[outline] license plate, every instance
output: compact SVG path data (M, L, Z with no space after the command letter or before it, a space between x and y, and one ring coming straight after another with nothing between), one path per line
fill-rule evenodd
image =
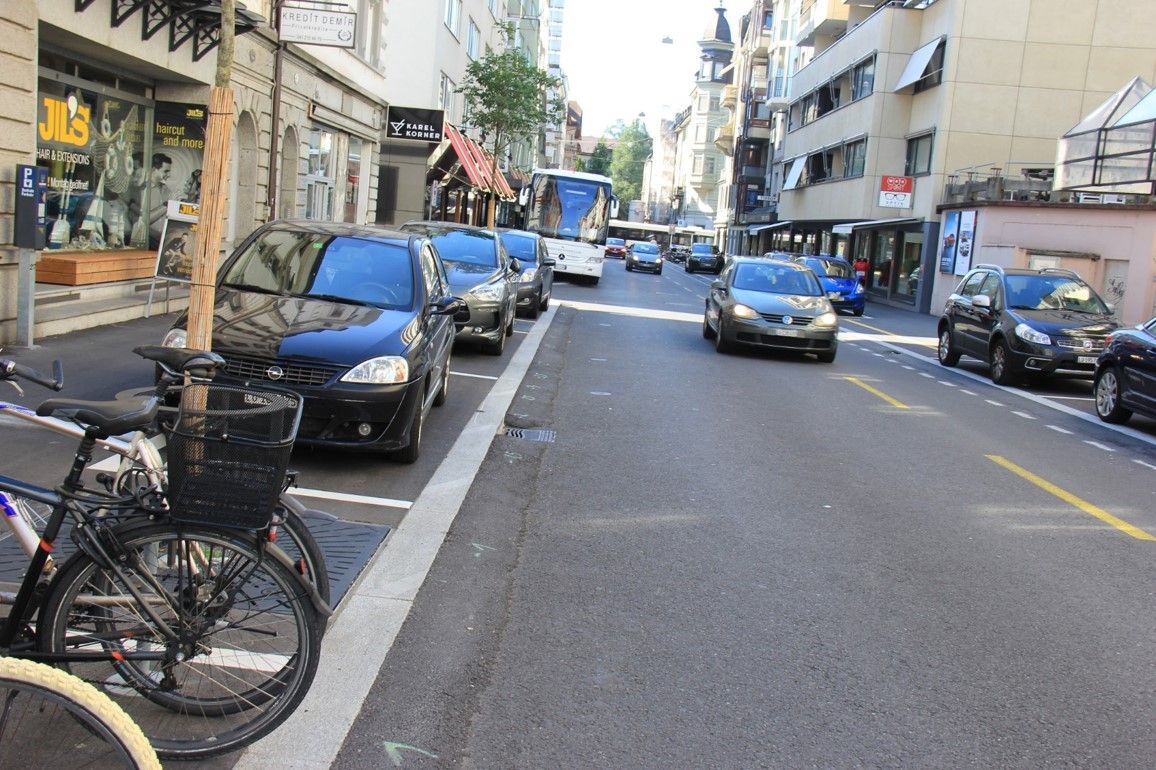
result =
M770 331L773 335L788 337L799 337L802 335L802 331L791 329L771 329Z
M1097 356L1078 356L1076 361L1080 364L1095 364L1099 358Z

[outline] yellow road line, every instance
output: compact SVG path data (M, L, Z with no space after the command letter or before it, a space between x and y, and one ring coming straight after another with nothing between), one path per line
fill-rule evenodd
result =
M988 459L1075 507L1091 515L1139 540L1156 541L1155 536L1091 504L1000 456L994 455L985 455Z
M893 406L900 409L909 409L909 406L893 398L856 377L848 376L844 379L860 387L892 405Z

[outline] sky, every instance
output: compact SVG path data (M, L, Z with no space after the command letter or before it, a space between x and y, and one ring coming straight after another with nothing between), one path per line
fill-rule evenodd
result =
M640 112L651 136L658 136L659 120L671 117L688 105L701 52L697 44L709 27L713 33L717 7L724 6L733 37L737 36L740 17L750 3L743 0L668 0L568 0L564 11L561 62L569 84L569 98L583 109L583 136L601 136L618 118L629 124Z

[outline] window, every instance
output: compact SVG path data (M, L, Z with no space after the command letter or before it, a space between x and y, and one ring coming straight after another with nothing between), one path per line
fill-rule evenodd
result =
M867 139L863 139L846 144L844 148L844 163L843 174L844 178L861 177L864 173Z
M358 215L362 182L361 170L362 166L362 155L364 142L362 139L350 136L346 166L346 177L344 211L344 222L357 223L361 221Z
M710 96L708 104L709 111L714 112L720 109L720 96L716 94Z
M306 203L305 218L312 220L331 221L333 217L333 199L334 177L333 167L334 133L323 129L312 129L309 134L309 145L307 167L307 173L304 180L306 191Z
M932 140L933 134L929 133L919 136L910 138L907 143L905 175L912 176L930 173L931 169Z
M694 134L694 143L703 143L706 139L706 134L707 126L702 124L695 125Z
M488 7L492 15L497 16L498 12L498 0L488 0Z
M700 154L695 154L693 161L692 173L696 175L701 175L704 171L704 156Z
M707 155L704 159L703 168L704 175L714 175L716 172L716 157Z
M454 108L455 84L444 72L441 76L441 86L438 106L445 111L445 116L447 120L455 120L457 116L456 111Z
M475 59L479 58L481 35L480 30L472 18L469 21L468 28L466 52L470 59Z
M941 41L936 48L929 61L922 77L914 83L914 93L919 93L939 85L942 81L945 47L945 42Z
M460 21L462 5L462 0L446 0L445 15L444 19L445 25L455 37L460 37Z
M831 172L833 156L832 152L828 151L813 153L807 157L804 180L801 184L811 184L831 178Z
M874 78L874 68L875 60L873 55L871 58L860 63L853 68L851 77L852 85L852 90L851 97L853 101L869 96L873 92Z

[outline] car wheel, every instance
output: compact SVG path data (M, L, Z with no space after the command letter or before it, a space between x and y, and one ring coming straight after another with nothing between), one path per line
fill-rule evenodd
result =
M400 463L411 464L417 460L420 454L420 447L424 425L424 404L419 400L410 428L410 443L405 447L389 454L391 459Z
M689 273L693 273L693 271L689 264L684 264L684 271L689 274Z
M656 275L660 275L662 274L662 270L660 267L657 271L656 269Z
M625 266L625 270L628 272L632 272L632 268L628 262Z
M939 338L937 350L938 361L944 366L949 367L953 367L957 365L961 356L958 350L955 349L952 343L951 327L945 323L939 334Z
M527 310L527 315L531 320L535 319L539 316L541 304L541 293L539 292L538 296L533 298Z
M496 356L500 356L504 351L507 336L504 329L500 329L496 340L489 342L485 349L490 354Z
M853 309L853 316L860 317L864 315L865 309L864 307L860 307Z
M517 312L510 312L507 317L507 323L504 330L505 336L509 337L513 336L515 329L515 323L514 318Z
M829 364L834 362L836 357L836 350L831 350L816 354L819 361L823 363Z
M1015 379L1011 362L1011 354L1006 342L1001 338L993 344L990 355L990 375L993 382L1000 385L1009 385L1014 383Z
M716 351L720 353L729 353L733 351L734 347L733 343L727 340L724 322L720 310L720 314L718 322L717 329L714 338Z
M1132 411L1122 406L1120 389L1119 372L1116 367L1108 367L1102 370L1094 385L1095 405L1097 413L1101 420L1110 423L1121 424L1127 421L1132 415Z
M539 309L543 311L547 310L550 302L551 297L551 293L547 293L539 297Z
M442 406L447 400L449 384L450 366L451 357L447 356L444 366L442 375L440 379L439 388L438 392L433 401L433 406L438 407Z
M599 284L600 277L596 276L591 278L589 282L591 286L595 286Z
M705 312L704 313L702 329L702 334L705 339L713 339L715 336L715 332L710 326L707 319Z

